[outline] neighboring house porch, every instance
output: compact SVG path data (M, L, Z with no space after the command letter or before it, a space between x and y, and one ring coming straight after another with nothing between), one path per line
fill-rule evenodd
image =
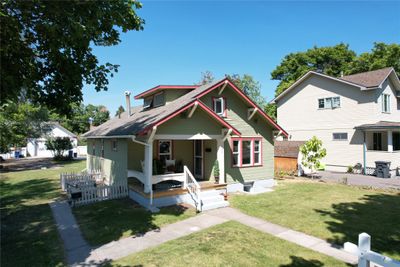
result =
M363 166L368 167L375 167L375 161L391 161L391 169L395 170L400 167L400 122L391 122L381 121L373 124L366 124L355 127L356 131L361 131L363 134Z

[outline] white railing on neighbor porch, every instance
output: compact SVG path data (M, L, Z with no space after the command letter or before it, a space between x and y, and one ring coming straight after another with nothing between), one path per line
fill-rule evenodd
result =
M201 192L200 187L200 186L190 171L187 167L188 166L184 166L184 178L185 176L184 184L184 188L188 190L189 193L193 199L194 200L197 211L201 212L202 210L202 202L200 193Z
M371 250L371 236L366 233L360 233L358 240L358 245L348 242L344 243L344 250L354 255L358 256L358 267L371 267L370 263L374 263L379 265L383 267L400 267L400 262L375 252Z

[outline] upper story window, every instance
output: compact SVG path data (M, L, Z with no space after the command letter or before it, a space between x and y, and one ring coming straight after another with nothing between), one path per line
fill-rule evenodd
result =
M144 109L152 107L153 99L152 95L151 97L148 97L144 99L144 103L143 107Z
M260 166L262 161L261 138L232 138L232 165L236 167Z
M217 98L213 98L213 108L214 112L220 116L226 117L226 99L224 97L221 97Z
M348 140L348 133L333 133L333 140L336 141L344 141Z
M318 108L321 109L329 109L338 108L341 106L340 97L330 97L328 98L324 98L318 99Z
M161 92L159 93L155 95L154 94L153 106L156 107L163 105L164 105L165 100L165 96L164 92Z
M391 112L390 111L390 95L388 94L382 94L382 112L387 113Z

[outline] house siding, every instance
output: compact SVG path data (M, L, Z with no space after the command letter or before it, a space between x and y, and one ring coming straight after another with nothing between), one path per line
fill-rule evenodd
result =
M226 121L229 123L239 131L240 131L243 137L262 137L262 166L242 167L232 167L232 152L230 144L230 138L225 142L224 147L226 181L229 183L249 181L273 178L274 174L274 153L272 127L257 113L250 121L247 118L247 111L250 106L230 88L226 88L220 96L217 91L218 90L209 93L201 98L201 99L208 107L213 108L213 97L224 97L227 102L227 114Z
M117 181L121 181L126 179L127 171L127 140L123 139L116 139L117 143L117 151L112 150L112 139L104 139L104 157L101 157L101 153L102 139L88 139L87 152L87 169L101 169L104 176L107 182L112 183ZM92 149L92 145L95 144L95 153L93 156Z

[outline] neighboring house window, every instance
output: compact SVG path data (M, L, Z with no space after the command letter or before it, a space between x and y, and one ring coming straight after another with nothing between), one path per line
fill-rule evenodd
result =
M378 132L374 132L373 135L373 150L380 150L378 151L382 150L382 133Z
M324 98L318 99L318 108L321 109L329 109L338 108L341 106L340 97L330 97L328 98Z
M388 94L382 94L382 112L389 113L390 111L390 95Z
M149 108L151 108L153 101L153 97L151 96L152 97L148 97L144 99L144 103L143 107L144 109Z
M262 152L261 151L261 138L232 138L232 165L237 167L241 167L256 166L261 165Z
M104 157L104 139L102 139L101 152L101 157Z
M400 150L400 132L393 132L393 136L392 134L393 140L393 150Z
M165 96L164 92L161 92L159 93L154 96L153 105L154 107L158 107L159 106L164 105L165 97Z
M226 117L226 99L224 97L221 97L217 98L213 98L213 108L214 112L220 116Z
M333 140L336 141L343 141L348 140L348 133L333 133Z
M159 140L159 144L158 149L159 153L158 154L159 159L164 165L166 160L171 160L172 158L172 141L170 140Z
M112 140L112 151L117 151L117 140Z

